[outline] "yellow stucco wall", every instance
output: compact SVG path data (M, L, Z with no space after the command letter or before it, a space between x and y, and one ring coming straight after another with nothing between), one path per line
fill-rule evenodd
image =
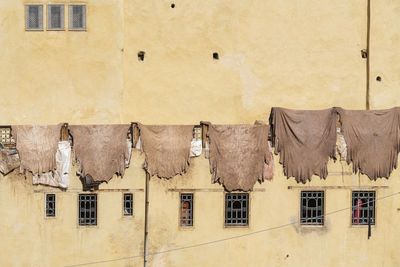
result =
M265 0L243 1L175 1L175 8L171 9L169 1L130 1L116 0L60 1L56 3L85 3L87 7L87 32L53 31L25 32L24 3L55 3L42 0L1 0L0 5L0 104L0 124L52 124L62 122L73 124L100 123L127 123L134 121L150 124L197 124L201 119L216 123L252 123L257 119L267 121L271 106L282 106L301 109L317 109L338 106L351 109L365 109L365 61L360 54L366 43L366 1L357 0L351 1L279 1ZM122 192L98 191L98 226L81 228L77 224L77 199L82 187L78 178L72 174L70 187L67 192L42 186L32 186L30 178L26 179L15 172L0 179L0 266L61 266L117 259L138 255L143 252L144 205L144 185L143 156L136 150L132 156L132 162L123 179L115 177L107 184L102 184L99 189L127 189L134 193L134 218L122 217ZM207 160L203 156L192 159L188 173L168 181L150 178L149 253L157 252L249 233L298 221L300 188L288 189L288 185L324 189L326 196L326 213L351 206L351 189L361 186L377 186L377 199L400 191L399 171L395 171L391 178L370 182L365 176L348 175L352 168L343 162L330 163L327 181L314 177L311 183L299 185L292 179L287 180L275 156L275 179L257 185L250 195L250 222L248 228L224 228L224 194L220 185L211 183ZM399 266L399 195L377 201L376 225L372 229L372 238L367 241L367 227L351 227L351 212L346 210L328 216L323 227L303 227L296 224L273 230L213 244L149 256L149 266ZM399 22L400 6L396 1L372 3L371 46L371 103L373 108L384 108L398 105L399 61L395 53L400 41L396 26ZM194 228L182 229L178 224L180 189L194 193ZM57 192L57 217L49 220L44 217L44 192ZM104 262L92 266L143 266L143 257ZM146 51L145 60L141 63L137 58L137 51ZM220 60L212 60L212 52L219 52ZM381 83L374 81L377 74L382 77ZM343 190L326 186L346 186Z

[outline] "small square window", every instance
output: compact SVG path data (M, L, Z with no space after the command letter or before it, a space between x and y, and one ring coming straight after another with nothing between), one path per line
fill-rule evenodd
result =
M193 194L191 193L180 194L180 225L183 226L193 226Z
M370 225L375 225L375 195L376 195L375 191L352 191L352 225L368 225L370 220Z
M26 30L43 30L43 5L27 5L25 6L26 18Z
M97 225L97 194L79 194L79 225Z
M304 225L324 225L324 191L301 191L301 206L300 215L301 213L300 223Z
M51 4L53 5L47 5L47 29L52 30L63 30L64 28L64 5L55 5Z
M86 30L86 6L84 5L69 5L69 29L72 30Z
M7 148L15 148L15 141L11 134L11 127L9 126L0 126L0 144Z
M56 198L55 194L46 194L46 217L55 217L56 215Z
M124 195L124 216L132 216L133 214L133 194L131 193L127 193L125 194Z
M249 216L248 212L249 204L249 193L227 193L225 196L225 225L230 226L244 226L248 225L248 221Z

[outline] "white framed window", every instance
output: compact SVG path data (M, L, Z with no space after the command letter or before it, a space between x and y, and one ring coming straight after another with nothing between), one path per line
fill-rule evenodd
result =
M40 31L43 30L43 5L34 4L30 4L25 6L25 14L26 22L25 29L30 31L32 30L36 30Z
M86 30L86 5L69 5L69 30Z
M47 6L47 29L50 30L64 30L64 5L60 4L50 4L48 5Z

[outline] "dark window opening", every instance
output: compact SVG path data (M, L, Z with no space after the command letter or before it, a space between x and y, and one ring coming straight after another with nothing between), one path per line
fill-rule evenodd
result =
M69 12L70 16L69 20L70 24L70 29L73 30L85 30L86 28L86 6L84 5L70 5L69 8Z
M46 194L46 217L55 217L56 215L56 198L55 194Z
M225 225L230 226L244 226L248 225L248 209L249 195L246 193L227 193L225 196Z
M144 51L139 51L138 54L138 60L140 61L144 61L145 53Z
M352 191L352 225L368 225L370 219L371 225L375 225L375 198L376 194L375 191Z
M307 225L324 225L324 191L301 191L301 200L300 223Z
M131 193L127 193L125 194L124 195L124 216L132 216L133 214L133 194Z
M97 195L95 194L79 194L79 225L97 225Z
M41 5L27 5L26 8L26 29L29 30L42 30L43 28L43 6Z
M64 6L62 5L48 5L48 29L63 29L64 27Z
M189 193L185 193L187 194L181 194L180 197L181 201L180 202L181 209L180 207L180 225L183 226L193 226L193 194Z
M214 60L218 60L219 58L219 54L216 52L213 53L213 58Z
M175 4L173 2L171 5L171 8L175 8Z

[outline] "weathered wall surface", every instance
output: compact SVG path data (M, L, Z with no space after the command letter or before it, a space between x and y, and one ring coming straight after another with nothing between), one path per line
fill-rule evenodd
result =
M34 1L0 0L0 76L1 108L0 124L48 124L66 122L73 124L96 123L127 123L134 121L156 124L197 124L201 119L216 123L253 123L255 119L267 120L271 105L302 109L317 109L338 106L351 109L365 109L365 60L359 55L366 42L366 1L217 1L176 1L173 10L168 1L87 0L87 32L56 31L26 32L24 28L24 4ZM82 187L78 178L72 175L70 190L66 192L41 186L31 186L31 180L14 173L0 179L0 236L0 261L2 266L61 266L116 259L139 255L143 252L144 184L143 155L135 151L132 162L123 179L114 177L108 184L101 184L100 189L130 189L134 195L134 217L129 219L122 217L122 192L98 192L98 227L78 227L77 222L77 199ZM202 156L192 160L188 173L168 181L150 178L149 252L156 252L230 237L298 221L300 188L288 189L288 185L324 189L326 196L326 213L351 206L351 188L378 186L377 199L400 191L399 171L395 171L390 179L371 182L364 176L349 175L350 166L343 162L329 163L330 174L326 181L314 176L311 183L299 185L292 179L286 180L275 156L276 172L273 180L256 185L256 191L250 193L250 227L238 228L224 228L224 191L208 192L223 187L212 183L207 160ZM399 197L395 196L377 201L376 225L372 229L372 238L367 241L367 227L351 227L351 211L345 210L328 216L324 227L303 227L294 225L209 245L150 256L148 266L399 266L400 262L397 226L399 222ZM373 109L396 106L399 62L394 52L398 46L397 24L400 10L396 1L372 4L371 51L371 77L382 76L382 82L371 81L371 101ZM179 194L176 189L194 192L194 228L185 230L179 227ZM44 219L44 193L56 191L57 197L57 218ZM144 263L141 257L101 263L93 266L140 266ZM137 51L146 51L145 60L141 63L137 58ZM345 189L331 189L325 186L349 186ZM212 60L212 52L219 52L219 60ZM33 2L47 4L46 0ZM71 3L63 0L56 3Z

